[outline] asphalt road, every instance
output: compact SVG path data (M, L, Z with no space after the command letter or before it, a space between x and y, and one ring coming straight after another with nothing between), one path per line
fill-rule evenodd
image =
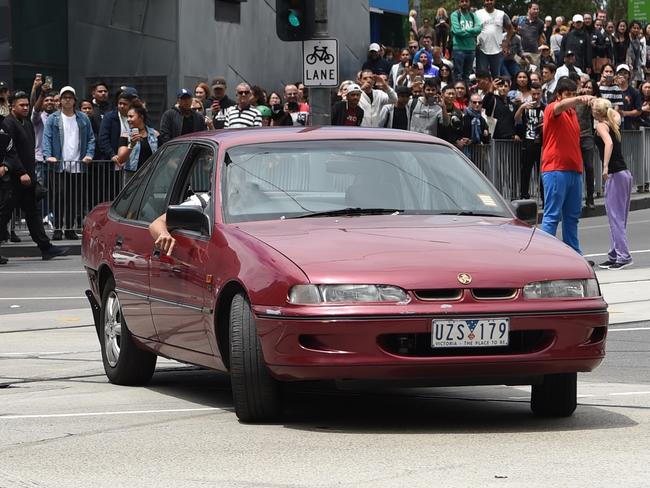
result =
M650 457L650 321L610 326L607 358L597 371L579 376L579 407L572 418L550 420L533 417L528 407L529 388L503 386L394 390L338 390L331 385L290 387L286 392L287 406L283 423L257 425L241 425L234 416L228 376L161 359L151 384L138 389L108 384L103 372L96 333L88 324L84 293L86 284L77 256L55 261L15 260L0 269L0 385L0 487L323 487L540 486L647 487ZM630 236L636 267L650 267L650 211L637 211L631 215ZM599 254L607 251L608 231L604 218L590 218L581 223L581 240L586 254Z

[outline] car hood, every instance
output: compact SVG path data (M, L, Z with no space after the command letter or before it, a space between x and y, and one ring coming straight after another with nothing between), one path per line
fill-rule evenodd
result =
M463 216L424 216L398 215L295 219L242 223L235 225L241 230L272 247L290 259L301 268L313 283L364 283L393 284L407 289L459 287L458 274L467 272L472 278L472 287L520 287L531 281L594 277L593 271L586 261L561 241L537 229L533 229L513 219L503 218Z

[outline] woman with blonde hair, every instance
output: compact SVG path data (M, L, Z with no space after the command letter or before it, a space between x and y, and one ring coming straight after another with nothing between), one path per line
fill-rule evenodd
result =
M605 183L605 204L610 230L611 247L608 253L608 259L598 267L609 269L621 269L633 263L629 251L626 233L626 226L629 212L632 178L622 155L621 146L620 115L612 108L611 101L600 98L593 101L592 106L592 113L596 123L596 133L595 142L600 154L603 164L603 179Z

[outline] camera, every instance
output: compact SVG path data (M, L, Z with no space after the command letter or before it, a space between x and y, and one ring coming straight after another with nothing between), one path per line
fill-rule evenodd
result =
M287 105L289 111L298 111L299 107L299 106L298 102L293 101L289 101Z

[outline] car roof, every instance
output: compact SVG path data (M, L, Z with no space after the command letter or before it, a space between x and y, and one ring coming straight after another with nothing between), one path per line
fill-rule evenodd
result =
M448 146L452 146L441 139L411 131L388 129L348 127L336 126L312 126L308 127L275 127L232 129L227 129L194 133L173 139L176 143L184 140L211 140L226 148L241 145L277 142L313 141L324 140L372 140L435 143Z

